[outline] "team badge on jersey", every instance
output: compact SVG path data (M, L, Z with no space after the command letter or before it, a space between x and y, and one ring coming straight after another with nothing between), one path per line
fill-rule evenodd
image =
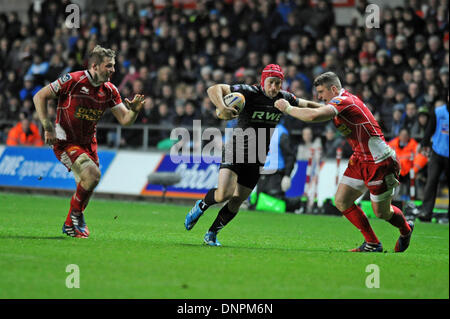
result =
M66 73L68 74L66 74L59 78L60 83L62 84L68 81L72 78L70 74Z
M335 98L331 100L330 103L337 105L341 103L343 100L342 98Z

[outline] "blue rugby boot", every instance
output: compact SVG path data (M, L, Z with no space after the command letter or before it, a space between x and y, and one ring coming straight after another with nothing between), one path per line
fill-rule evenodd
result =
M204 212L199 206L202 200L198 200L193 207L186 216L184 224L187 231L191 230L194 227L198 220L203 214Z
M217 233L210 231L209 231L205 234L204 239L205 244L209 245L210 246L221 246L221 244L218 240L217 242Z

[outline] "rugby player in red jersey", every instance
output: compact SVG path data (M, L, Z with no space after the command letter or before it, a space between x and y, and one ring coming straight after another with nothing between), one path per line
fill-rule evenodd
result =
M133 124L144 103L144 95L135 95L132 101L127 99L123 102L116 87L109 81L115 70L115 52L97 45L90 54L88 62L88 69L66 74L43 88L34 96L33 100L44 130L45 143L51 145L56 156L67 168L73 172L77 185L76 191L71 200L69 212L63 226L63 232L71 237L88 238L89 230L86 224L83 213L95 188L99 182L101 173L97 153L96 124L106 110L109 108L120 124L125 126ZM49 120L47 109L47 99L58 98L57 113L55 125Z
M359 207L355 205L355 201L368 189L373 210L376 216L387 221L400 230L400 236L394 248L394 252L403 252L408 248L414 225L412 222L407 222L401 210L391 204L394 188L399 185L398 176L400 167L393 150L386 144L385 139L379 125L370 111L360 99L342 88L340 81L337 75L332 72L326 72L317 77L314 82L318 98L326 103L325 105L307 100L301 99L300 103L301 107L291 106L287 100L280 99L275 102L275 106L281 111L305 122L320 122L332 119L337 128L350 144L354 152L349 160L348 166L338 186L335 198L335 205L349 221L360 230L365 239L364 243L359 247L352 250L358 252L383 252L382 245L373 231L365 214Z

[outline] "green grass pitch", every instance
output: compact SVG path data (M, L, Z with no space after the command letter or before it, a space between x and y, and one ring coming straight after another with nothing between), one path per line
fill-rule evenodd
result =
M57 197L0 193L0 298L160 298L181 299L202 298L211 299L233 298L280 299L327 298L409 298L449 298L449 225L417 223L410 247L404 254L394 254L393 249L399 232L387 222L371 219L371 223L387 252L376 254L363 254L346 252L362 243L363 237L344 217L300 215L243 211L218 235L223 247L211 247L203 245L203 236L216 216L219 208L210 208L191 231L184 230L184 216L191 207L175 205L93 199L86 212L86 220L91 231L90 239L74 239L61 234L61 227L68 209L69 199ZM66 288L66 279L71 273L65 272L68 264L76 264L79 268L80 288ZM366 288L366 280L373 272L366 272L366 266L376 264L379 270L379 288Z

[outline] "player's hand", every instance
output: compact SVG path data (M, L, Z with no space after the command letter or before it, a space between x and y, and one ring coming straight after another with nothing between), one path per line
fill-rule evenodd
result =
M238 117L239 115L238 111L234 108L225 106L222 110L219 110L218 118L225 120L230 120Z
M44 131L44 135L45 143L51 146L51 145L55 144L57 140L56 136L56 132L53 130L51 131Z
M275 102L274 106L282 112L284 113L285 112L287 108L290 104L287 100L283 99L280 99Z
M145 99L144 95L136 94L131 102L128 98L125 98L125 102L126 102L128 107L135 112L139 113L142 108L144 104Z

